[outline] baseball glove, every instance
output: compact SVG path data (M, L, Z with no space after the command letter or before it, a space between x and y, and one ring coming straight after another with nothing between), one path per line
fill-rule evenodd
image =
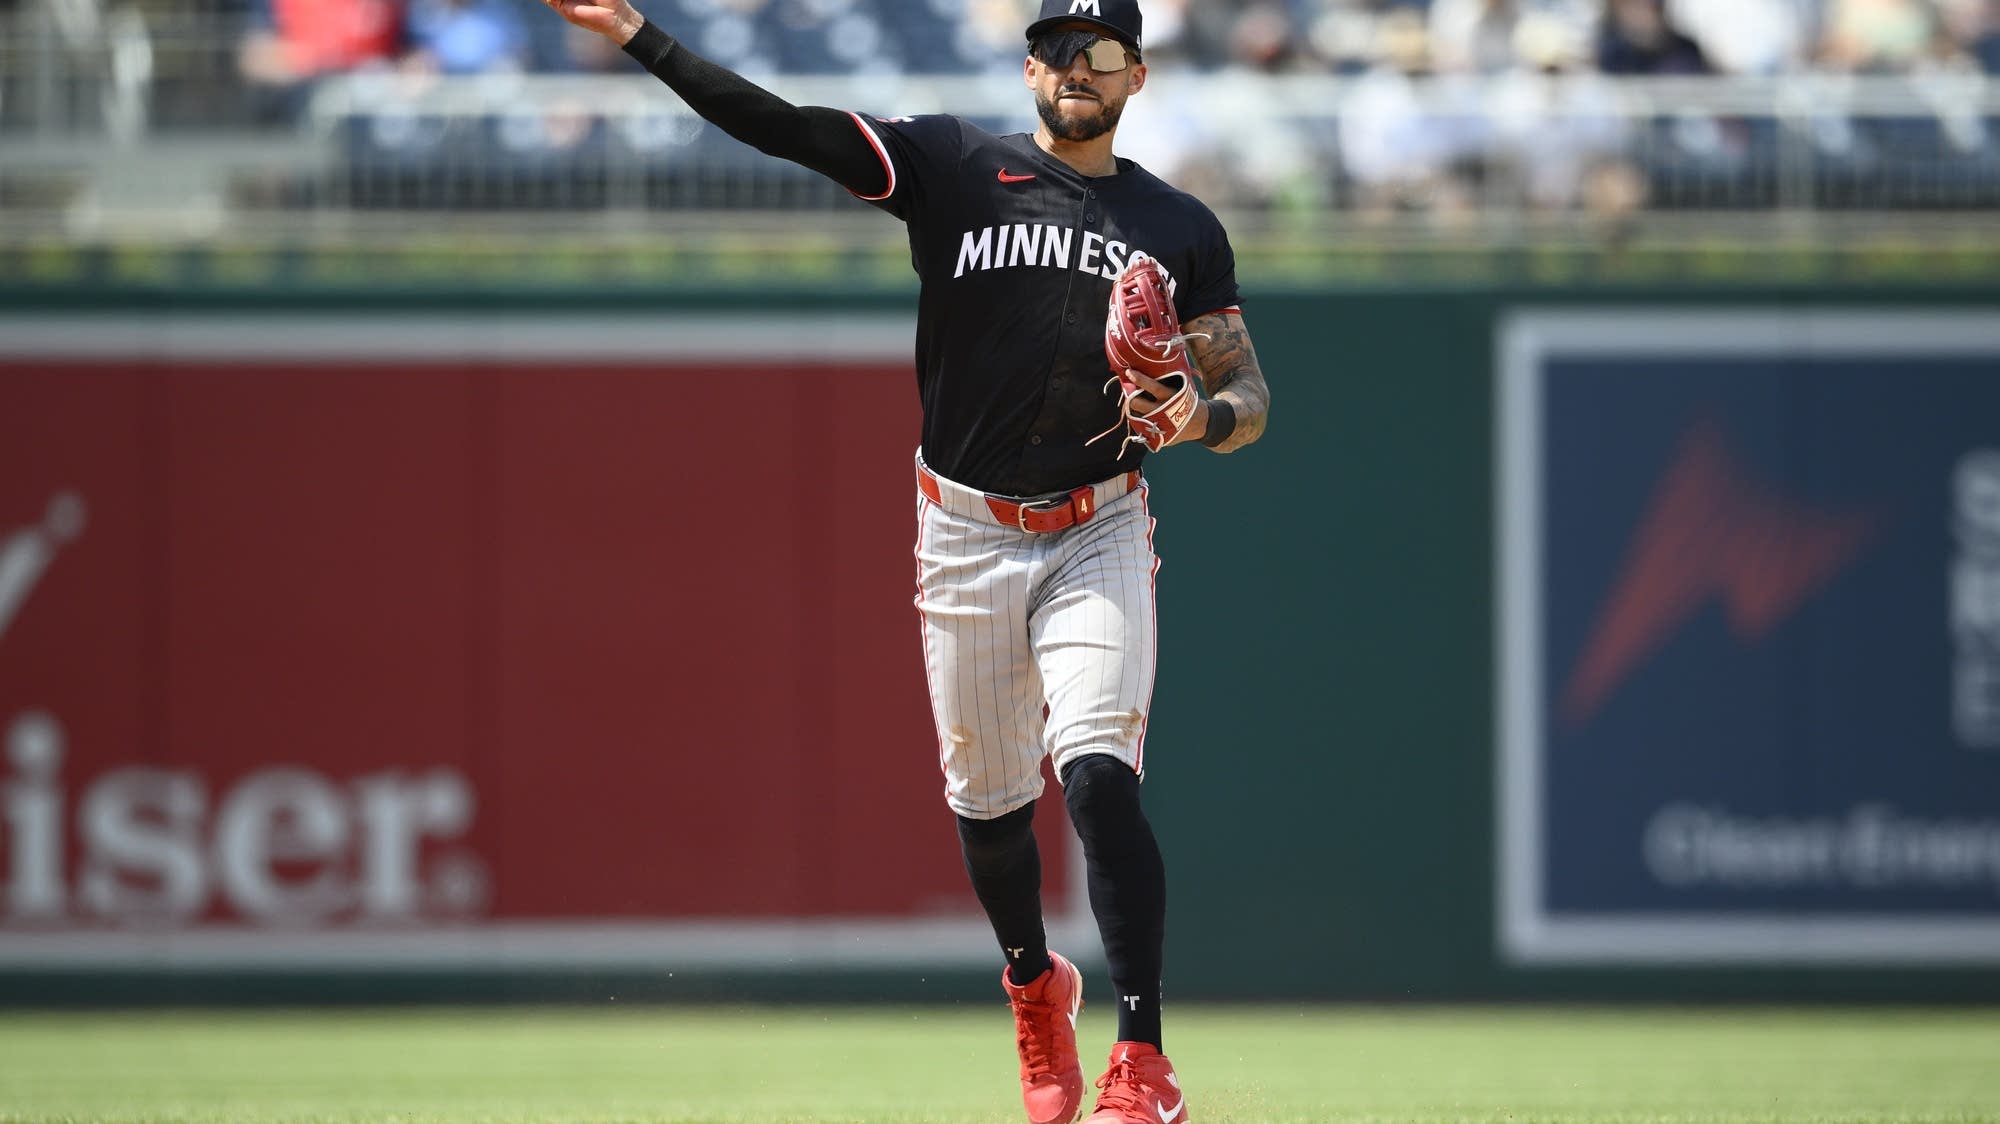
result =
M1165 270L1150 257L1134 256L1114 281L1107 315L1104 340L1105 353L1114 377L1105 384L1107 391L1116 384L1120 398L1120 416L1116 425L1087 441L1086 445L1125 428L1125 443L1138 441L1155 452L1181 438L1200 398L1200 381L1188 351L1187 340L1167 289ZM1172 388L1171 395L1140 413L1134 400L1148 393L1127 375L1135 370Z

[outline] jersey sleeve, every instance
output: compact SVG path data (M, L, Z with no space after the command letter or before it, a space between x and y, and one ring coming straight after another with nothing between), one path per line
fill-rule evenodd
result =
M964 145L963 122L956 117L941 114L879 118L851 112L850 116L873 147L887 172L887 186L880 196L855 193L857 197L908 222L936 198L948 193Z
M1184 323L1211 313L1240 310L1240 297L1236 281L1234 254L1226 233L1219 220L1204 206L1199 206L1202 235L1193 253L1194 273L1176 293L1176 310Z

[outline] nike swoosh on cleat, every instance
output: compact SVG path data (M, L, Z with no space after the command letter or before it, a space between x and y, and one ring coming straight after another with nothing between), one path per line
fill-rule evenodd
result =
M1170 1109L1163 1101L1157 1104L1156 1109L1162 1124L1170 1124L1180 1112L1184 1103L1184 1099L1177 1101Z
M998 172L998 182L1009 184L1030 181L1036 178L1035 174L1017 175L1008 173L1003 166Z

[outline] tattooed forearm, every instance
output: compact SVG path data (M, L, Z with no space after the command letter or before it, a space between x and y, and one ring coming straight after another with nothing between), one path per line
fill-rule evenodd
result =
M1194 360L1202 374L1209 398L1225 400L1235 410L1235 427L1230 437L1215 450L1224 453L1232 452L1257 440L1263 434L1269 407L1269 393L1241 315L1229 313L1214 313L1194 319L1186 327ZM1199 338L1195 333L1207 333L1207 338Z

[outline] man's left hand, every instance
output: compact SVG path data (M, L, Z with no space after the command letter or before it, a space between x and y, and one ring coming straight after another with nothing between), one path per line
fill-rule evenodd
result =
M1128 368L1121 377L1126 394L1125 410L1133 434L1143 440L1149 450L1156 451L1184 440L1198 439L1206 432L1207 404L1200 397L1198 380L1191 373L1182 373L1176 381L1179 386L1148 376L1144 372Z

